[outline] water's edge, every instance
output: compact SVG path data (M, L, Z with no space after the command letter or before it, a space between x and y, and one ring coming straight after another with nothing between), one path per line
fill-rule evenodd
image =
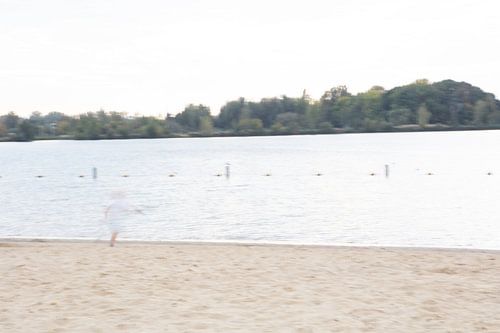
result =
M454 247L418 246L392 245L383 245L377 244L369 245L338 243L331 244L321 243L305 243L283 242L258 242L211 240L151 240L129 239L121 239L119 243L143 245L181 245L226 246L251 246L274 247L300 247L323 248L333 248L379 249L382 250L386 249L399 250L436 251L468 252L495 253L500 253L500 249L488 248ZM10 237L6 238L0 238L0 242L7 243L88 243L104 244L109 242L107 240L83 238L43 238Z

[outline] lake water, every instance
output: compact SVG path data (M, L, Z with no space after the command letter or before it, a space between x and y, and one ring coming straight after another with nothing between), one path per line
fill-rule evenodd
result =
M185 240L417 246L458 247L500 249L500 131L474 131L470 132L385 133L303 136L95 141L53 141L22 143L0 143L0 237L30 237L104 239L108 237L108 231L103 223L103 211L110 202L110 193L117 189L125 190L131 203L144 211L145 215L136 215L119 238L147 240ZM228 179L224 176L226 163L230 163L231 174ZM92 167L98 168L98 179L92 179ZM390 176L385 178L385 164L389 165Z

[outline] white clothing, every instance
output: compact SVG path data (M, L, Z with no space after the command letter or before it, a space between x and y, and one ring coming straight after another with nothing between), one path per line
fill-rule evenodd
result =
M131 215L134 210L132 206L123 198L119 198L110 205L107 210L107 217L106 219L111 232L119 232L123 231L123 229L128 219Z

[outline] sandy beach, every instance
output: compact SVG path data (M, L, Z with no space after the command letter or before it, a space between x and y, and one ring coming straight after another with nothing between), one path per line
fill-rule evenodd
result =
M0 246L0 332L500 332L500 252L486 251L420 249L208 244L131 243L119 242L117 247L111 249L106 243L64 242L21 242L1 241Z

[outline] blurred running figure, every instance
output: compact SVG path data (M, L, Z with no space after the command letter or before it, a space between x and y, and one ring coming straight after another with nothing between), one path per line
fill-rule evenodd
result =
M113 201L105 210L105 220L107 223L111 233L110 246L112 247L115 245L118 234L122 231L125 224L128 219L132 213L139 213L143 214L141 210L135 208L127 201L126 197L126 193L123 191L116 191L111 193L111 197Z

